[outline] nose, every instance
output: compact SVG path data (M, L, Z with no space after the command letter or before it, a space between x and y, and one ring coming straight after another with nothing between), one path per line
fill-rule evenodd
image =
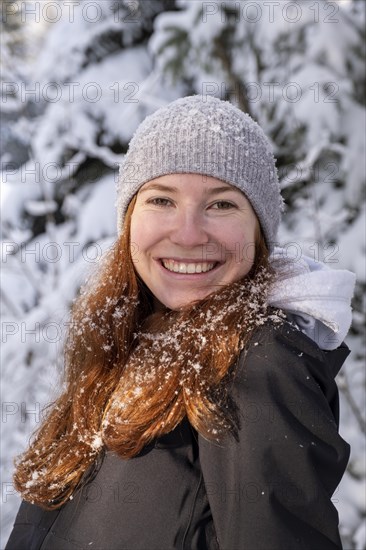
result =
M173 243L182 247L190 248L204 244L210 241L203 213L194 208L186 208L178 211L170 230L170 239Z

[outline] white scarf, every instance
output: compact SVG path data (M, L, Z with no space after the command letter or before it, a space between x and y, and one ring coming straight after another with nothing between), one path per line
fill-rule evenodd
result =
M317 343L322 350L335 350L342 342L347 334L350 327L352 318L351 299L353 295L355 283L355 274L346 270L333 270L323 263L315 261L309 257L303 256L298 260L290 259L286 249L276 247L270 258L270 260L281 275L271 289L268 299L269 305L284 309L290 321L294 322L300 330ZM293 260L284 265L281 260L286 259Z

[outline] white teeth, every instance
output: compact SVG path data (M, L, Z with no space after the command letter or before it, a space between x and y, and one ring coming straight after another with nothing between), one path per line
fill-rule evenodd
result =
M163 266L170 271L178 273L186 273L190 274L199 273L204 273L210 271L215 265L215 263L201 262L203 263L191 263L177 262L173 260L169 260L163 259L162 262Z

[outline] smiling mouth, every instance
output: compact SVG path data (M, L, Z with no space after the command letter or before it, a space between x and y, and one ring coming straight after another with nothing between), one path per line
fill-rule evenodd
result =
M218 264L218 262L180 262L175 260L167 259L161 259L161 262L164 268L171 272L184 274L188 274L205 273L210 271L215 268Z

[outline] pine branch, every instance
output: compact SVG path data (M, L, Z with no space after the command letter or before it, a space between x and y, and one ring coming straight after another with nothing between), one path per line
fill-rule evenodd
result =
M229 49L226 44L224 44L221 37L216 37L214 40L213 54L221 61L223 68L227 76L228 82L231 88L235 90L238 101L238 107L243 111L251 115L251 111L246 90L246 86L233 70L232 56L231 55Z

